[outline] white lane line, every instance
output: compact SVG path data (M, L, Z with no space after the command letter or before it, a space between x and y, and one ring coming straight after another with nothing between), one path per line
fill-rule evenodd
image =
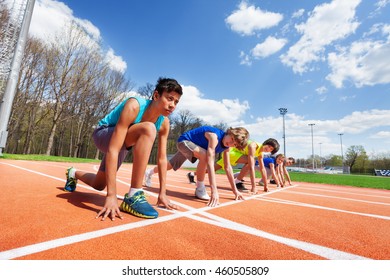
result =
M185 212L179 212L152 220L143 220L139 222L135 222L128 224L66 237L17 248L0 252L0 259L11 259L36 253L62 246L92 239L123 231L168 221L182 217L186 217L217 226L250 234L267 239L318 255L328 259L367 259L367 258L318 245L279 236L269 233L241 224L231 221L209 213L207 211L215 208L205 207L198 209L194 209L181 203L182 208L192 209ZM6 164L14 167L30 172L58 180L63 181L64 180L39 172L16 166L11 164ZM216 207L222 207L240 202L242 201L232 201ZM264 196L271 193L265 193L263 194L251 197L248 199L254 199L260 196ZM207 219L196 216L196 214L201 214L211 219ZM284 190L280 188L278 191ZM153 193L151 195L157 195Z
M379 198L390 199L390 193L389 191L389 196L382 195L378 195L370 194L367 192L362 193L360 192L356 192L352 191L353 190L357 189L356 188L357 187L352 187L350 188L355 188L351 190L351 192L335 190L334 189L318 188L312 188L300 186L299 189L302 190L300 189L315 191L328 192L345 194L350 195L360 196L369 197ZM375 191L376 190L383 191L378 189L372 189L372 192L370 193L374 193Z
M338 250L306 242L288 238L269 233L267 232L238 223L215 216L217 219L217 221L211 221L211 220L202 218L198 216L191 215L187 218L189 218L217 226L253 235L259 237L274 241L288 246L308 252L312 254L320 256L330 260L368 260L370 259L357 255L348 253Z
M285 245L311 253L332 260L368 260L368 258L348 253L322 246L276 235L225 219L209 213L204 212L212 208L207 207L199 209L195 209L185 212L177 212L174 214L162 217L152 220L146 220L95 231L85 233L57 239L17 248L6 251L0 252L0 260L12 259L40 252L47 250L88 240L124 231L156 224L180 218L185 217L209 224L220 227L249 234L274 241ZM200 214L205 215L213 220L207 219L195 215Z
M390 216L385 216L379 215L360 212L343 210L343 209L334 208L322 206L317 205L313 204L304 203L288 200L279 199L275 198L258 198L258 200L263 201L268 201L266 202L285 204L304 207L332 211L339 212L356 215L369 217L381 219L386 220L390 220Z
M335 199L345 200L349 201L366 203L371 204L376 204L381 205L390 206L390 203L378 202L364 200L348 198L333 196L323 195L310 193L295 191L294 189L293 191L289 191L286 193L302 194L300 195L312 196L323 197Z

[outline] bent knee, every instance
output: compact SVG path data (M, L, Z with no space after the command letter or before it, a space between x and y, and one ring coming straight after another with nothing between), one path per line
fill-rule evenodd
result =
M154 140L157 134L157 130L154 124L155 123L149 122L144 122L140 127L140 135L144 136L145 137L149 137L153 139Z
M95 190L102 191L106 188L106 183L104 182L99 183L101 182L94 182L93 186L92 186Z

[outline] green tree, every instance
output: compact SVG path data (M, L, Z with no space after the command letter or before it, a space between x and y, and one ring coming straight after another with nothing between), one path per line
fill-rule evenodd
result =
M351 145L347 150L345 158L345 164L352 170L355 165L361 164L361 165L365 163L368 159L368 157L364 148L362 145Z

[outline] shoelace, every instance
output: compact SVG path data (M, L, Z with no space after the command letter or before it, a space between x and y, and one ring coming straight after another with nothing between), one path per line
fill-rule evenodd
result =
M142 194L140 194L136 196L131 197L133 198L133 201L131 205L132 205L138 202L140 203L144 203L146 202L146 198L144 193Z

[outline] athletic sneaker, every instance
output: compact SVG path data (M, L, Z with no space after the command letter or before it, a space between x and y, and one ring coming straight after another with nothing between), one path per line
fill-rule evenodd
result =
M141 190L139 191L138 191L131 197L128 196L128 193L126 193L124 199L121 204L120 206L120 210L124 212L126 212L138 217L151 219L156 218L158 217L158 213L146 200L144 192Z
M76 169L72 167L71 167L67 169L66 174L66 178L67 180L65 185L64 190L70 192L74 192L76 188L77 183L77 179L73 176L75 176Z
M192 172L188 172L190 173L187 173L187 177L189 181L189 183L195 183L194 177L195 177L193 173Z
M153 173L152 175L152 173L153 169L148 169L147 171L146 169L145 176L145 180L144 180L145 182L144 183L146 187L152 187L152 183L151 181Z
M261 181L260 180L258 184L261 186L264 186L264 183Z
M205 200L210 200L210 198L207 192L205 187L197 187L195 190L195 196L200 199Z
M241 192L248 192L250 191L246 188L242 182L238 182L240 183L236 183L236 188Z
M272 179L273 180L270 180L271 185L272 184L276 184L276 181Z

